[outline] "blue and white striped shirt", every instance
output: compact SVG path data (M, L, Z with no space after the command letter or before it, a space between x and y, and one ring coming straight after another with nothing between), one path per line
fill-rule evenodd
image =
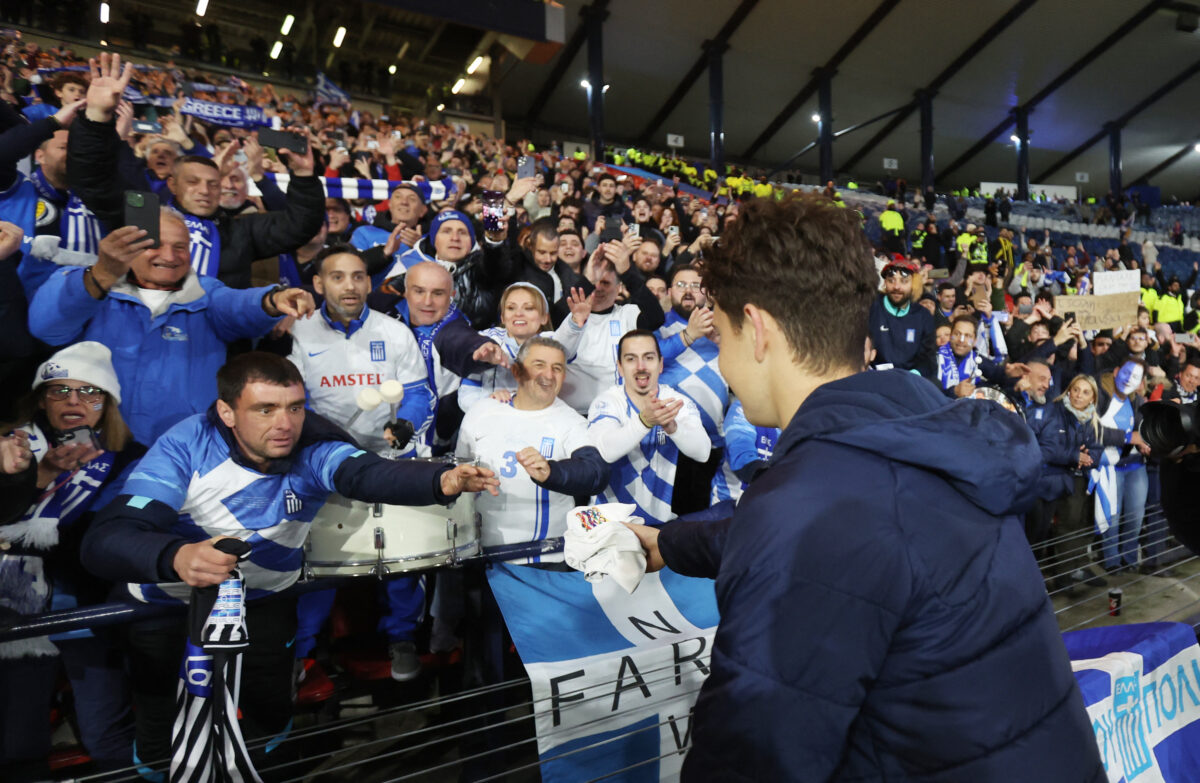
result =
M703 424L714 448L723 448L725 444L724 419L729 403L729 388L719 371L718 362L719 347L706 337L701 337L685 347L682 335L688 321L672 309L667 314L664 326L659 331L659 341L664 363L661 378L662 382L678 390L696 404Z
M638 410L627 395L625 386L615 386L601 393L589 409L589 436L611 468L610 484L599 496L598 503L634 503L638 514L649 524L659 524L672 518L671 505L677 461L680 453L700 462L707 461L711 448L711 443L703 427L695 404L674 389L660 383L657 397L662 400L683 399L685 404L676 417L677 430L669 436L660 425L647 429L641 422Z
M344 461L365 453L345 441L320 441L295 453L287 472L263 474L231 459L230 445L204 413L186 418L159 437L121 489L123 494L133 495L128 504L142 509L155 499L179 512L171 532L194 543L218 536L231 536L251 543L251 556L240 565L250 599L283 590L298 580L309 524L334 489L333 476ZM188 600L191 588L182 582L158 584L129 584L130 593L140 601Z

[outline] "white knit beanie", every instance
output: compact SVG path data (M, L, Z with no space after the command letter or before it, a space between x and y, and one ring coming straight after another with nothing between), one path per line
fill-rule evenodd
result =
M32 386L35 389L41 385L52 381L69 379L95 385L107 392L117 404L121 404L120 385L113 367L109 348L99 342L91 341L83 341L69 346L59 351L38 368Z

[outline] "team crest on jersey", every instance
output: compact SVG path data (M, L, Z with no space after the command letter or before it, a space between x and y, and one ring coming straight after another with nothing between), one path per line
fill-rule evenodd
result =
M189 338L182 328L176 326L168 325L163 327L161 334L164 340L173 341L187 341Z
M609 320L610 336L617 337L621 336L621 322L618 320Z
M541 439L540 454L547 459L552 459L553 454L555 439L551 437L544 437Z
M39 228L41 228L55 224L59 216L59 209L53 204L43 199L38 199L35 209L35 225Z
M386 360L386 353L384 341L370 341L370 359L374 362L381 362Z
M287 514L292 515L298 514L302 507L302 501L290 488L284 492L285 510Z

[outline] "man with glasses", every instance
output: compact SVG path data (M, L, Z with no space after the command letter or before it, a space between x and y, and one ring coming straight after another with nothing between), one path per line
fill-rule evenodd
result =
M661 380L694 402L712 446L708 461L700 463L682 454L678 460L672 510L679 515L707 509L712 482L724 456L723 422L729 405L729 390L717 366L719 347L714 341L713 316L703 289L699 271L691 265L678 265L670 273L668 289L671 305L659 334L664 366Z
M884 282L884 293L872 303L869 318L869 334L876 351L875 365L877 369L891 369L915 370L924 377L932 379L936 377L936 331L933 316L924 308L914 306L913 276L918 268L915 262L897 255L880 271Z
M945 395L954 398L973 396L977 383L990 382L999 385L1004 383L1006 377L1001 364L978 354L975 350L978 323L974 317L967 315L959 315L952 320L950 342L937 350L937 380Z

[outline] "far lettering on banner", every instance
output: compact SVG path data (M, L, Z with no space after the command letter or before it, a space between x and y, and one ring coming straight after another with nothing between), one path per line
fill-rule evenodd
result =
M1062 634L1110 782L1170 783L1195 780L1200 764L1200 652L1192 626L1179 623L1147 623L1088 629Z
M1141 299L1137 290L1132 292L1103 295L1071 296L1059 296L1055 298L1055 308L1059 314L1074 313L1077 323L1085 330L1096 330L1110 328L1117 328L1136 323L1138 306Z
M680 576L668 570L647 574L631 595L609 578L591 585L580 572L563 572L500 564L489 572L489 582L530 679L533 695L541 779L546 783L587 780L619 772L612 780L635 782L677 780L691 736L691 714L700 688L708 674L712 643L718 619L713 581Z
M1140 272L1136 270L1124 270L1120 271L1104 272L1095 273L1092 280L1093 294L1100 296L1114 294L1140 292Z

